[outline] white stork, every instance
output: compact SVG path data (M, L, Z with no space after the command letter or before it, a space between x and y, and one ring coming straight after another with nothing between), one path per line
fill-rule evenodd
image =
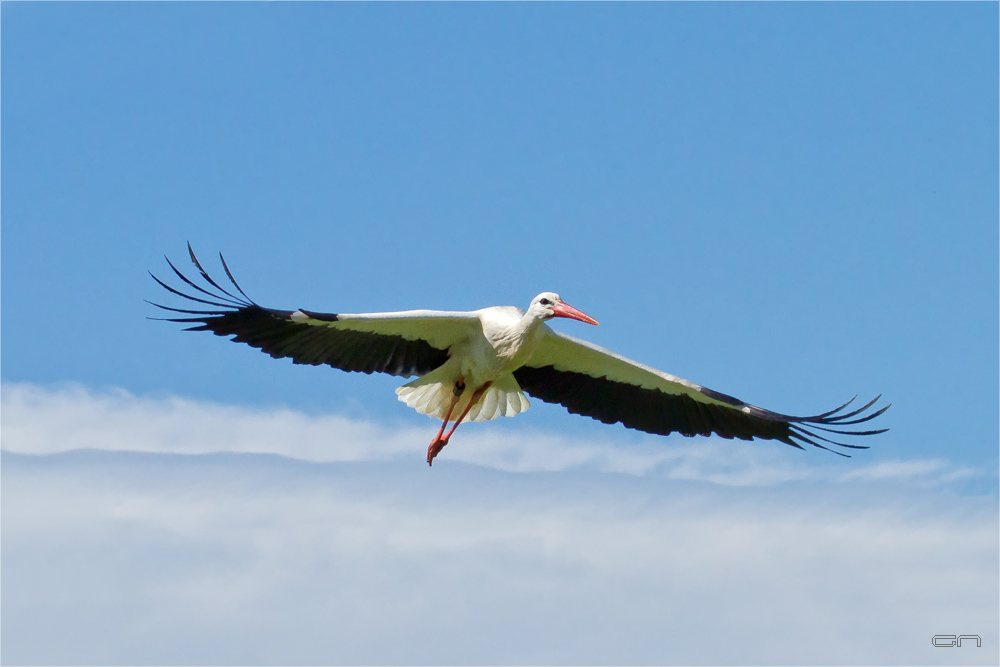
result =
M545 322L557 316L597 325L597 321L566 303L555 293L543 292L532 300L527 311L511 306L490 307L468 312L422 310L358 314L331 314L304 310L278 310L259 306L239 287L220 253L223 267L238 296L219 285L202 267L188 243L191 260L207 284L199 287L166 259L173 272L200 296L179 291L150 274L165 289L188 300L212 306L214 310L191 310L151 304L189 317L164 318L171 322L194 323L186 330L209 331L255 347L275 358L290 358L294 364L329 365L340 370L418 378L396 389L399 399L419 412L443 421L427 451L429 466L462 422L514 416L530 407L524 393L609 424L620 422L626 427L664 436L676 431L687 437L714 433L726 439L774 439L803 450L803 443L847 456L821 443L856 449L868 447L831 440L816 431L846 435L873 435L887 430L842 430L844 426L865 423L887 410L889 405L865 415L879 397L858 409L843 412L854 399L836 409L810 417L789 416L763 409L631 360L599 346L554 331ZM449 421L456 415L452 428L445 434Z

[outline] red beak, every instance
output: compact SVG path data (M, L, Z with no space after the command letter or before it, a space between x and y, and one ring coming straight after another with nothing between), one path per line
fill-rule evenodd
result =
M594 325L599 325L599 322L577 309L564 302L557 302L553 308L554 316L559 317L563 317L577 320Z

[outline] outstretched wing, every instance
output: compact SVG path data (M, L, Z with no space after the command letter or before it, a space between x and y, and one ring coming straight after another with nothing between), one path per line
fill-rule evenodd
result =
M169 321L193 324L187 330L208 331L257 348L275 358L290 358L295 364L328 365L342 370L368 373L381 372L399 376L423 375L447 361L450 346L470 336L483 334L477 313L421 310L390 313L340 314L321 313L305 310L281 310L261 307L251 300L238 285L221 255L222 265L233 287L226 289L213 279L200 264L189 244L190 258L205 283L201 286L183 274L167 259L171 269L184 284L183 290L172 287L151 273L154 280L167 290L192 302L208 305L212 310L175 308L150 302L154 306L185 316L165 318Z
M835 410L809 417L795 417L769 411L633 361L604 348L545 328L547 332L529 362L513 373L522 389L530 395L544 401L563 405L572 413L588 416L606 423L620 422L626 427L661 435L678 432L685 436L714 434L727 439L774 439L801 449L805 443L843 455L821 443L856 449L868 447L834 441L816 431L844 435L873 435L889 429L843 431L842 427L866 422L883 413L889 406L864 414L880 397L853 411L843 412L853 400Z

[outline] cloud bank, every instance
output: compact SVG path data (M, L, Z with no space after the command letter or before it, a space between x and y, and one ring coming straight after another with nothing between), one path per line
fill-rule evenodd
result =
M176 398L140 398L121 390L94 391L73 384L53 389L9 382L2 387L3 446L8 452L47 454L83 449L180 454L198 454L228 452L275 454L311 462L422 460L437 424L428 420L424 428L384 426L339 416L313 416L287 409L251 409ZM607 440L587 441L525 430L505 424L466 425L438 459L438 465L456 461L512 472L560 471L579 468L636 475L652 474L674 480L702 481L735 486L763 486L796 481L910 480L923 484L938 484L975 475L972 469L955 467L940 459L864 463L814 452L804 454L773 443L727 441L715 438L690 439L650 437L624 444L613 440L619 429L610 429Z
M843 470L782 468L762 460L763 476L738 458L710 466L690 457L655 459L656 449L638 447L596 455L599 444L496 435L472 435L446 465L422 465L426 434L283 411L259 412L174 399L142 399L122 393L4 385L2 421L2 662L14 664L996 664L998 657L997 499L956 495L939 478L956 472L934 462L877 463L851 479ZM979 634L984 646L945 649L930 646L935 634Z

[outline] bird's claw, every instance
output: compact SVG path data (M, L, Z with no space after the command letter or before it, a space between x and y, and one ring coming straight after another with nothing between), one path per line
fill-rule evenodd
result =
M436 437L431 443L428 449L427 458L428 465L431 466L433 460L448 443L448 439L443 437Z

